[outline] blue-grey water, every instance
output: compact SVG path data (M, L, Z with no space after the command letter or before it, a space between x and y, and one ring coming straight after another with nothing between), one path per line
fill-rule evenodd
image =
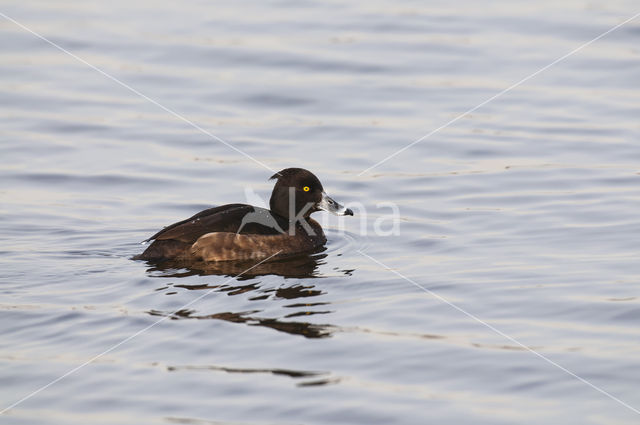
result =
M8 1L0 2L0 328L0 394L1 424L551 424L638 424L640 414L640 18L635 19L369 171L364 170L639 12L638 1L438 2L296 2ZM340 220L317 212L329 238L326 252L236 278L233 266L210 272L155 267L130 258L145 249L139 242L163 227L213 205L269 198L271 171L296 165L318 174L330 196L357 209L356 216ZM69 52L73 57L12 22L9 17ZM267 166L259 164L204 132L209 132ZM137 94L88 65L130 86Z

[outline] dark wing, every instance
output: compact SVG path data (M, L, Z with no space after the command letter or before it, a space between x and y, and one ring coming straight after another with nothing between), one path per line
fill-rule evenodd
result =
M271 215L270 211L244 204L230 204L205 210L185 220L173 224L163 229L147 240L154 240L149 247L140 255L133 258L145 260L155 260L184 257L190 255L190 247L203 235L214 232L223 232L262 235L278 235L282 233L277 227L288 230L288 221L276 215ZM270 224L277 223L276 229Z
M175 223L164 228L146 240L176 240L187 243L193 243L201 236L207 233L214 232L236 232L244 216L255 209L252 206L243 204L229 204L204 210L185 220Z
M244 204L229 204L223 206L207 209L185 220L173 224L163 229L147 240L174 240L186 243L193 243L202 235L213 232L228 232L244 234L273 235L280 234L288 229L288 220L273 214L268 210Z

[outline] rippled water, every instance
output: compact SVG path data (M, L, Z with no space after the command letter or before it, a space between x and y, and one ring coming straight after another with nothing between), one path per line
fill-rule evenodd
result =
M1 2L0 11L149 98L145 99L0 16L0 217L0 330L0 398L2 410L67 373L73 372L3 413L0 422L14 424L148 424L501 423L631 424L640 422L640 218L640 17L634 20L364 174L364 170L638 12L638 2L434 2L247 2L240 4L203 2ZM170 113L171 110L273 169L300 166L317 173L330 195L348 205L362 204L367 213L327 222L327 251L290 262L280 262L238 278L232 265L215 270L160 269L130 258L145 248L138 243L162 227L212 205L246 201L245 192L268 200L272 172ZM391 213L386 201L400 210L398 235L375 234L375 221Z

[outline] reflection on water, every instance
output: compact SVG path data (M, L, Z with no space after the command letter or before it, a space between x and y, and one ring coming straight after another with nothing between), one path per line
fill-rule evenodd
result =
M310 308L314 307L328 305L328 302L318 302L314 303L298 303L283 305L284 308L297 310L293 312L284 314L282 318L261 317L259 313L263 310L255 310L236 312L201 313L191 309L181 309L177 311L170 312L151 309L148 313L154 316L167 316L174 320L183 319L209 319L222 320L233 323L241 323L251 326L260 326L273 329L290 334L300 335L309 338L325 338L331 336L335 329L334 325L312 323L301 321L281 320L294 317L319 315L332 313L330 310L317 311ZM205 284L195 285L175 284L171 287L192 290L208 290L233 296L255 292L256 295L247 297L251 301L264 301L269 299L278 300L283 299L292 300L319 296L325 294L320 290L316 289L311 285L302 285L298 284L284 287L262 289L259 281L244 285L235 285L229 284L211 285ZM165 286L157 289L164 290L170 288ZM177 292L166 292L171 295Z
M319 253L311 255L303 255L260 263L256 265L255 261L234 261L206 262L200 261L192 262L169 260L155 262L147 261L148 266L147 273L154 277L180 277L217 275L232 276L239 280L246 280L265 275L277 275L289 278L310 278L321 277L317 272L318 266L324 264L323 260L328 254ZM343 271L347 273L351 271Z
M276 375L281 375L293 378L303 378L323 375L329 373L327 372L299 371L283 369L266 369L244 368L236 368L209 365L205 366L168 366L167 370L171 371L188 370L204 370L221 371L231 373L241 373L245 374L258 373L270 373Z
M315 254L298 256L261 263L256 266L255 261L239 262L230 261L222 262L187 262L165 261L157 263L147 262L151 267L146 271L151 277L174 278L182 278L192 276L209 276L213 275L232 276L238 281L254 280L257 276L275 275L288 278L305 279L323 277L316 271L328 254ZM213 319L274 329L285 333L299 335L309 338L327 338L334 332L335 326L298 321L281 320L296 317L330 314L330 310L313 310L309 308L331 304L327 302L317 302L313 303L295 303L282 306L284 308L296 311L285 313L282 318L262 317L258 314L263 310L232 312L203 313L187 309L170 312L153 309L147 312L154 316L167 316L174 320L183 319ZM175 283L155 289L160 292L173 288L192 290L208 290L226 294L230 296L248 294L248 300L252 301L279 300L283 299L292 300L319 296L324 294L323 290L316 289L313 285L299 284L274 288L262 288L260 282L255 281L242 285L225 283L221 284L197 284ZM340 270L345 275L352 273L354 269ZM165 294L173 295L178 293L170 290Z
M330 325L315 324L307 322L284 321L276 318L266 318L255 316L260 310L247 311L243 312L225 312L209 314L198 314L192 310L181 310L169 313L155 310L147 312L153 316L167 316L174 320L183 319L211 319L222 320L234 323L243 323L252 326L260 326L273 329L290 334L299 335L309 338L325 338L331 336L334 327ZM315 312L306 312L302 315L311 315Z
M228 373L249 374L269 374L277 376L284 376L298 380L300 379L324 377L320 379L308 379L296 383L296 386L303 387L320 386L339 382L341 378L327 376L331 372L302 371L286 369L280 369L236 368L212 365L200 366L189 365L185 366L168 366L167 370L171 372L188 371L219 371Z

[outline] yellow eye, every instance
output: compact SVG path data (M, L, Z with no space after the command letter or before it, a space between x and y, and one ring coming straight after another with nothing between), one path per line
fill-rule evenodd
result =
M303 189L303 191L308 192L310 190L309 186L304 186Z

